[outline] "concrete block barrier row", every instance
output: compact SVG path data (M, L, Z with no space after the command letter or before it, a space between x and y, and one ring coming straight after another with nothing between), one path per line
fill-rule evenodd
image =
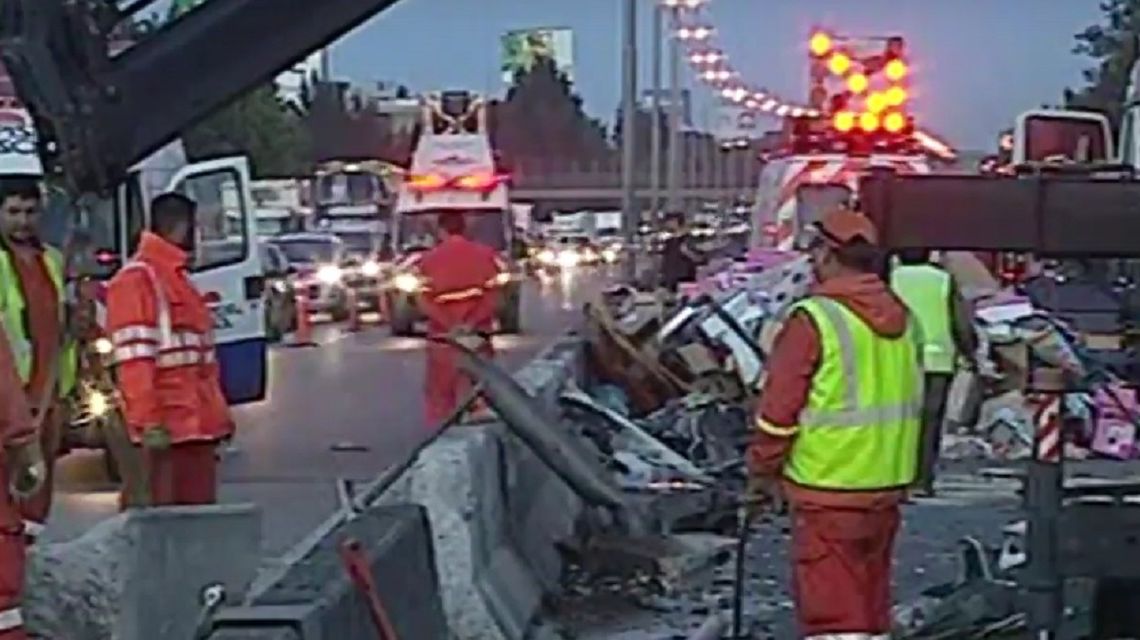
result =
M420 450L413 462L397 474L384 474L358 492L357 509L335 514L272 566L259 573L261 514L254 505L167 508L130 512L104 522L72 542L38 546L31 557L25 616L34 635L55 640L142 640L191 638L207 619L205 638L212 640L374 640L377 636L369 601L347 573L341 547L346 540L357 540L376 588L376 596L399 640L522 640L538 620L544 597L557 593L563 568L558 545L572 540L584 505L568 486L502 425L456 426ZM556 417L559 392L582 377L581 344L568 337L555 344L517 373L516 379ZM227 596L224 606L212 616L203 615L202 590L220 584Z

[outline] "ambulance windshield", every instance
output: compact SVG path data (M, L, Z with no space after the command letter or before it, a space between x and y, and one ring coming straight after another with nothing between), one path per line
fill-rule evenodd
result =
M398 230L398 246L401 251L416 251L429 249L435 245L437 238L437 212L403 214L399 221ZM470 239L500 251L506 250L507 246L506 216L500 211L473 211L465 214L467 225L466 236Z

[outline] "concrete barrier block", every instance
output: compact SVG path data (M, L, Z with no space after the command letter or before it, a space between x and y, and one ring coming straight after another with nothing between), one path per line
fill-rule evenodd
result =
M424 450L412 466L378 501L383 504L410 502L423 505L430 521L444 612L452 632L460 639L507 640L499 624L506 615L503 609L508 607L492 591L501 585L482 585L492 564L509 575L517 575L516 563L501 557L492 562L492 556L498 545L502 544L504 515L500 480L501 448L493 428L482 426L463 426L446 433Z
M131 511L101 523L76 540L58 544L36 546L31 552L24 609L30 631L53 640L151 640L155 638L188 636L201 610L200 595L203 588L216 582L223 585L232 599L240 596L252 581L260 555L261 513L254 505L220 505L204 507L172 507Z
M333 640L376 637L366 601L350 578L340 555L340 545L350 537L360 542L370 562L380 598L399 637L420 640L448 640L450 636L441 605L429 526L424 509L415 505L405 505L375 506L352 520L344 522L299 560L270 588L258 597L239 622L232 616L221 618L219 627L247 625L257 618L258 609L265 609L266 622L278 625L282 622L281 610L291 607L296 621L294 628L303 630L302 640Z

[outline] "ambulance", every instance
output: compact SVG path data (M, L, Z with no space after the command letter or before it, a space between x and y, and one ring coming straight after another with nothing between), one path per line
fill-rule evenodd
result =
M414 301L424 285L415 274L415 265L422 253L434 246L437 239L436 219L440 212L459 211L466 215L468 237L498 250L511 272L502 274L502 292L498 314L499 331L516 334L520 329L520 300L521 278L511 250L515 234L508 179L497 167L489 135L484 101L465 91L449 91L424 97L420 136L414 151L410 169L398 187L391 240L394 265L387 288L386 305L393 335L410 335L421 318Z

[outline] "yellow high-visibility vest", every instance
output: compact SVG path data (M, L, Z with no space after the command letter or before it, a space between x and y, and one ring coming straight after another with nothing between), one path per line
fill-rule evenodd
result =
M957 348L953 338L950 310L951 278L947 272L933 265L900 265L892 270L891 279L892 288L908 307L919 323L924 347L923 361L925 371L933 373L953 373L957 356Z
M923 392L923 379L917 338L910 326L902 337L891 339L878 335L859 317L839 302L816 295L792 306L809 314L819 333L822 353L805 408L801 412L795 440L784 468L785 478L807 487L841 490L873 490L908 486L916 478Z
M9 251L0 246L0 319L11 346L20 378L26 385L31 374L33 356L23 291ZM42 253L44 264L55 287L58 298L61 326L65 326L66 294L63 256L56 248L48 246ZM72 391L76 383L77 358L74 342L65 338L64 344L60 345L60 359L58 377L58 393L61 398Z

